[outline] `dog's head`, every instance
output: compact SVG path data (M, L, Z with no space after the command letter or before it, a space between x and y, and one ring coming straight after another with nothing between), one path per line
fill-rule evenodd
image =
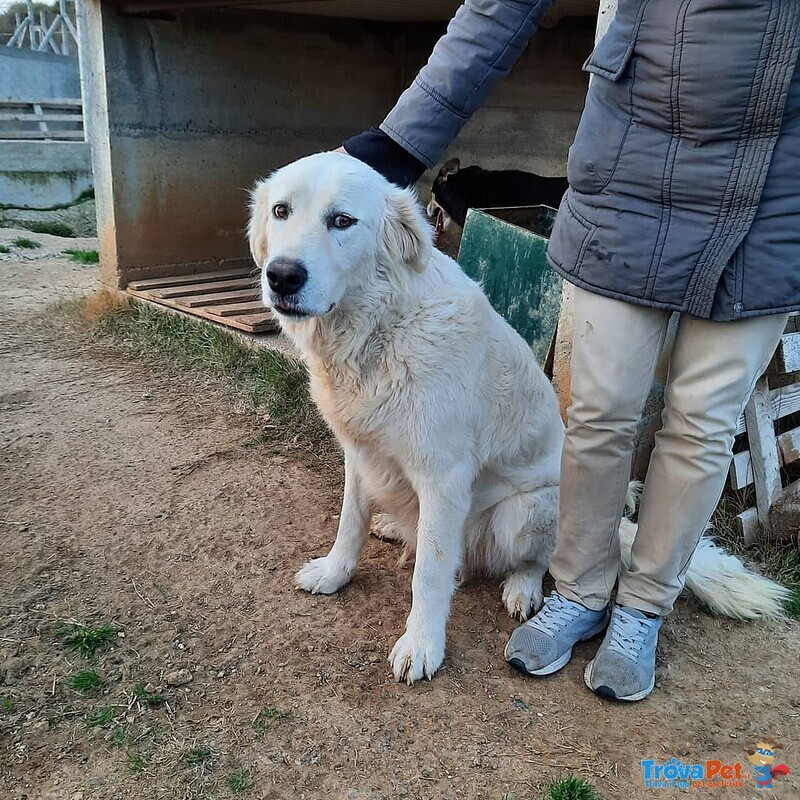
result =
M460 170L460 160L456 157L445 162L440 169L431 189L430 198L426 210L428 217L433 220L435 236L448 229L452 222L452 218L437 200L437 192L440 198L445 190L445 185L449 177Z
M432 233L412 191L395 187L367 165L343 153L325 152L304 158L280 169L268 178L258 182L252 194L251 213L248 232L251 252L260 269L263 298L282 318L293 321L325 315L337 306L346 307L349 299L363 297L367 286L374 285L380 270L394 269L422 271L430 256Z

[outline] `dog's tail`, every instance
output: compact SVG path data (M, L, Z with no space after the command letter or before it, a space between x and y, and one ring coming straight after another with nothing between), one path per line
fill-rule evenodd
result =
M785 617L785 604L792 594L788 589L748 568L741 560L727 552L704 533L693 555L686 575L685 586L714 613L736 619L779 619ZM620 527L620 534L623 566L627 568L630 564L631 549L637 528L636 524L624 518ZM628 508L635 507L636 493L639 487L631 484L626 502Z

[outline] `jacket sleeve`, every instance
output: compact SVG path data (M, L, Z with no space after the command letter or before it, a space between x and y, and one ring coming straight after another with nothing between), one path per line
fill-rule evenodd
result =
M497 81L508 73L526 46L544 15L555 0L466 0L453 17L444 36L438 41L427 63L382 123L380 129L427 168L433 166L475 111L482 105Z

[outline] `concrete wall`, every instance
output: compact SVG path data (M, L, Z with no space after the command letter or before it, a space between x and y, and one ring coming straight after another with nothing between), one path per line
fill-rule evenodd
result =
M580 67L592 50L594 35L594 19L565 20L556 28L539 31L506 80L499 83L483 108L476 113L451 146L448 155L458 156L464 165L471 163L494 169L523 169L545 175L566 175L567 154L583 108L588 79Z
M406 26L260 13L243 15L202 12L183 13L174 21L122 17L98 0L85 0L81 22L85 116L93 151L102 261L101 278L116 287L140 277L216 268L225 263L249 260L244 236L247 194L255 179L304 154L336 146L347 136L380 121L427 55L443 29L439 24ZM591 45L591 27L543 30L512 76L451 148L465 159L492 166L513 165L551 173L562 172L582 103L586 83L579 67Z
M87 142L47 142L23 140L2 140L4 130L35 129L35 123L0 122L0 205L28 208L46 208L72 202L84 191L92 186L91 159ZM81 98L78 58L14 48L0 47L0 100L29 100L55 98Z
M0 99L67 98L80 98L80 89L78 58L15 48L0 47Z
M41 209L72 202L82 193L93 186L90 150L88 142L53 142L0 140L0 206Z

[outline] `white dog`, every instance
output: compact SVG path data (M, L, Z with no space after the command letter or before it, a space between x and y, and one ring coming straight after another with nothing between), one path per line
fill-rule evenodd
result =
M255 186L249 235L252 254L262 273L263 296L309 365L312 396L341 444L345 458L345 489L337 536L329 555L308 562L295 577L298 587L313 593L334 593L347 584L355 570L375 506L384 512L384 528L403 538L416 557L412 583L413 599L405 630L388 657L396 679L411 682L434 675L445 655L445 631L459 568L503 577L503 600L510 615L522 619L542 603L542 581L557 533L559 463L564 431L555 393L526 344L492 308L480 287L463 273L456 262L432 248L432 232L412 192L394 187L362 162L341 153L322 153L290 164ZM690 568L687 584L712 607L735 617L779 615L783 589L747 570L705 538ZM628 554L636 526L624 522L622 547Z

